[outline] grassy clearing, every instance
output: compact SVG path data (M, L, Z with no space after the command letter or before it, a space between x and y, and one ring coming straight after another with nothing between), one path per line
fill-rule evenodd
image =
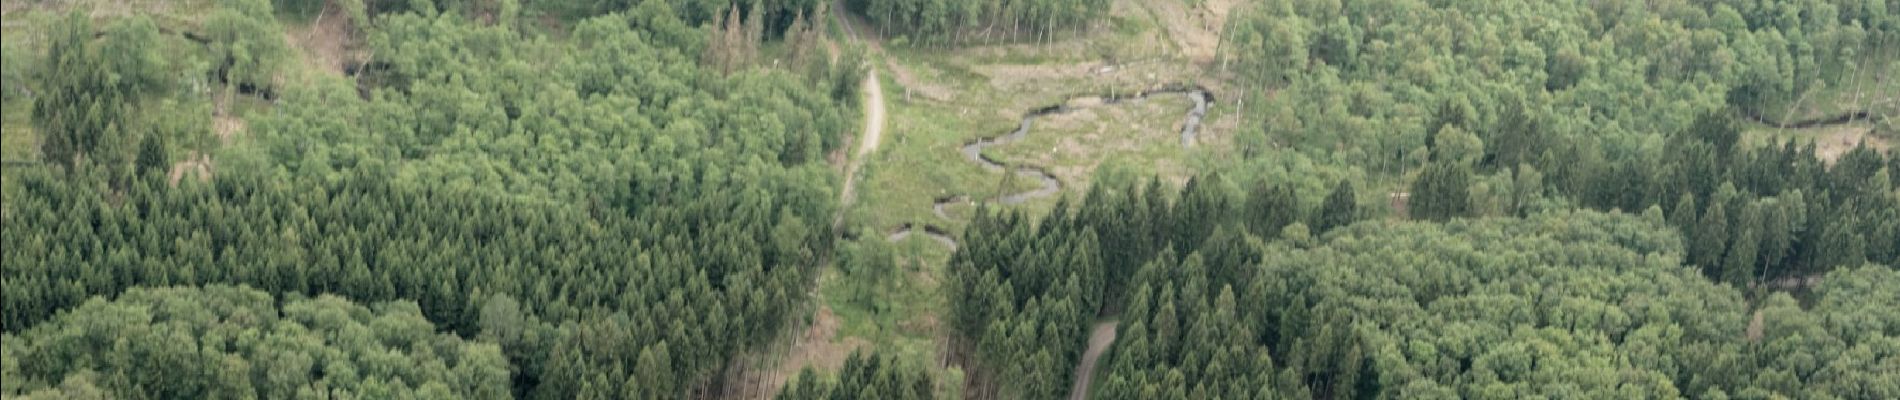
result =
M1865 141L1870 146L1883 151L1890 149L1900 132L1893 132L1891 126L1883 126L1879 122L1886 118L1900 118L1900 76L1891 76L1900 69L1900 49L1887 49L1866 56L1858 65L1859 70L1845 70L1842 74L1851 74L1847 80L1832 85L1813 88L1783 115L1769 115L1765 117L1790 121L1824 119L1859 111L1869 111L1870 118L1843 124L1796 129L1783 128L1772 124L1750 123L1744 135L1745 144L1762 145L1792 140L1798 143L1814 142L1821 157L1830 160Z
M37 151L38 139L31 126L30 119L31 102L8 100L0 110L0 114L4 114L4 122L0 124L0 159L10 162L15 161L36 161L40 158ZM22 190L18 179L0 178L0 200L13 198L18 191ZM9 164L0 166L0 176L10 175L13 170L21 168L43 168L36 165L23 165L17 166Z
M1018 143L989 149L992 157L1013 162L1051 166L1049 171L1065 183L1065 192L1078 198L1085 193L1096 168L1107 159L1123 159L1127 162L1151 165L1154 173L1163 176L1180 176L1188 174L1182 162L1190 151L1180 143L1181 120L1192 103L1181 95L1163 95L1143 100L1090 107L1065 114L1053 115L1038 119L1027 137Z
M1879 151L1890 151L1894 142L1888 137L1874 134L1876 130L1875 125L1869 121L1858 121L1853 123L1800 129L1784 129L1752 123L1744 134L1745 145L1756 146L1793 141L1798 144L1815 143L1816 152L1822 159L1831 161L1864 142L1869 146Z
M1811 87L1804 93L1789 101L1784 111L1768 113L1762 116L1769 120L1798 121L1833 117L1856 111L1880 109L1890 114L1900 114L1900 105L1894 97L1900 96L1900 76L1893 76L1899 70L1893 65L1900 62L1900 48L1885 48L1868 53L1851 68L1844 66L1832 66L1839 71L1833 73L1844 77L1841 82Z
M39 156L37 152L38 138L31 125L31 101L7 101L0 110L4 122L0 122L0 158L10 161L18 161L38 160Z

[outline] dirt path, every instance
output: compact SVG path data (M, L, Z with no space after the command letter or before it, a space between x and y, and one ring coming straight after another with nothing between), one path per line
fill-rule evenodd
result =
M1076 369L1076 374L1070 397L1071 400L1082 400L1088 398L1088 390L1091 384L1098 361L1103 352L1115 341L1117 334L1117 322L1111 321L1096 324L1090 335L1089 344Z
M858 150L849 162L845 172L846 180L841 193L839 209L840 213L834 223L834 228L842 228L842 211L847 209L856 201L856 186L860 180L859 172L869 155L873 154L881 142L886 118L886 107L883 92L876 68L874 67L868 70L861 86L864 98L865 125L858 141L859 145ZM865 43L873 49L877 48L877 42L861 38L853 26L841 2L835 2L831 15L842 27L851 40Z
M881 140L885 118L886 109L880 80L875 70L868 71L863 84L865 99L865 118L864 137L856 156L861 164L863 158L875 151Z
M868 72L863 84L865 123L856 153L849 162L845 172L846 179L841 194L839 210L841 211L834 221L834 228L842 228L842 210L848 209L856 200L856 188L861 178L859 173L867 158L874 153L881 141L886 118L886 108L880 81L875 69Z

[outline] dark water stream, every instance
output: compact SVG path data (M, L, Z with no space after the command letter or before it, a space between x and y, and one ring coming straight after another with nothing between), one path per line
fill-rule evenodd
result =
M1029 135L1037 119L1047 116L1070 113L1091 108L1141 102L1152 97L1179 95L1191 100L1192 105L1186 112L1179 136L1183 147L1190 147L1197 141L1202 121L1213 99L1211 93L1201 87L1182 85L1164 85L1133 93L1098 96L1083 96L1069 99L1059 104L1030 110L1020 120L1017 128L1005 134L976 140L961 146L959 150L965 158L987 170L999 173L1013 172L1020 177L1033 180L1039 183L1038 187L1024 191L1002 194L989 201L1005 205L1013 205L1058 194L1063 188L1063 183L1041 166L1022 164L1010 164L985 155L984 150L991 147L1006 145L1020 141ZM932 205L934 213L941 218L950 219L945 208L969 201L970 196L960 194L938 198ZM943 229L925 224L923 232L954 250L957 244ZM894 241L907 237L916 230L910 223L893 230L886 239ZM1069 106L1079 100L1100 100L1087 106Z
M1197 139L1201 123L1211 102L1211 93L1197 87L1170 85L1127 95L1091 96L1074 98L1059 105L1050 106L1030 111L1020 121L1017 129L1003 135L980 139L966 144L960 148L961 153L968 159L991 171L1000 172L1013 168L1018 175L1041 182L1039 187L1028 191L1003 194L993 201L1006 205L1018 204L1030 200L1054 195L1062 190L1062 183L1040 166L1028 165L1009 165L1000 160L992 159L982 153L986 148L1014 143L1027 137L1037 119L1046 116L1070 113L1090 108L1137 102L1156 96L1181 95L1191 100L1194 104L1186 113L1182 129L1179 133L1183 147L1192 146ZM1074 100L1093 99L1100 100L1099 105L1072 107L1067 105Z

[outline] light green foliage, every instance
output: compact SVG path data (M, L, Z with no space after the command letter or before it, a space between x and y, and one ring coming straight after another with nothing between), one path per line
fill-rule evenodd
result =
M220 0L220 6L204 23L205 36L210 40L211 77L218 83L243 90L267 91L276 86L277 69L290 54L282 38L282 33L269 0Z
M1850 66L1869 50L1900 41L1900 15L1878 1L1847 0L1707 1L1514 1L1446 2L1403 0L1371 3L1303 0L1267 2L1238 7L1225 30L1221 66L1241 78L1254 129L1240 129L1243 143L1278 143L1316 159L1394 175L1422 166L1404 155L1450 125L1479 138L1485 151L1479 166L1488 170L1513 167L1544 150L1558 150L1576 143L1602 143L1615 157L1652 136L1672 134L1686 128L1697 114L1732 107L1748 114L1776 117L1815 83L1829 84L1852 78ZM1449 119L1447 109L1462 111Z
M286 299L280 310L270 294L249 288L213 285L202 288L131 289L111 301L96 297L66 314L28 330L5 336L4 349L8 396L80 398L295 398L318 394L341 397L511 399L508 384L509 367L496 344L464 341L451 335L439 334L413 302L394 302L365 307L334 296Z
M42 54L29 50L25 44L20 41L8 40L0 42L0 53L5 54L0 59L0 99L4 99L7 103L28 100L35 91L34 70L39 65Z
M629 186L622 183L706 179L708 188L733 183L759 186L805 200L827 194L819 155L837 146L839 134L849 128L848 113L827 96L830 80L804 82L785 72L750 69L725 77L693 66L702 44L700 34L672 17L664 3L649 2L631 15L614 14L581 22L566 43L542 43L503 26L481 26L451 15L428 17L408 13L382 16L368 39L379 59L364 78L383 84L365 100L346 87L327 86L289 92L275 115L253 125L271 159L293 174L332 176L357 168L388 168L400 181L504 193L525 201L572 200L632 190L638 194L691 199L698 184Z
M1805 309L1787 294L1772 295L1758 312L1761 316L1760 338L1751 338L1751 345L1758 353L1749 367L1757 368L1752 375L1735 377L1734 381L1741 383L1750 376L1754 377L1753 387L1728 392L1748 396L1774 395L1798 398L1836 397L1841 398L1892 398L1900 395L1900 369L1894 366L1900 362L1900 318L1890 301L1900 295L1900 273L1887 267L1868 265L1862 267L1842 269L1827 275L1814 291L1815 304Z

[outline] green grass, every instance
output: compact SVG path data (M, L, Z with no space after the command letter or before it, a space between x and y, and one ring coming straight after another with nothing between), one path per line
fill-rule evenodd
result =
M904 223L933 223L960 233L963 221L943 221L933 215L930 206L937 198L967 193L974 198L993 198L1000 176L964 159L959 148L970 141L1007 132L1016 122L999 117L974 118L959 107L946 107L921 100L905 101L902 86L887 72L882 74L887 106L887 121L881 147L865 161L859 199L846 222L879 232ZM1020 189L1031 188L1026 182Z
M31 100L7 100L0 109L0 115L5 116L0 124L0 159L7 161L38 161L40 157L37 150L38 138L31 124ZM22 189L20 180L11 177L15 170L26 168L43 168L43 166L33 165L17 166L0 166L0 199L11 199Z
M0 126L0 157L10 161L15 160L35 160L39 158L35 147L39 141L31 123L31 100L8 100L0 110L0 115L4 116Z
M1002 135L1015 129L1022 115L1030 110L1062 103L1074 97L1127 93L1164 83L1193 82L1197 72L1168 63L1133 64L1112 76L1089 75L1085 69L1052 66L1044 76L1009 76L1011 67L997 67L957 52L924 53L901 50L891 53L920 81L952 89L951 100L934 101L915 94L906 99L904 86L884 71L888 118L884 140L879 150L866 165L859 203L850 211L848 222L881 230L906 223L930 223L960 234L965 221L940 219L930 210L935 199L963 194L977 200L994 198L999 192L1011 193L1035 189L1041 184L1031 179L1005 179L1005 174L988 171L962 157L960 146L978 139ZM1143 102L1101 106L1084 112L1111 118L1080 123L1114 141L1141 143L1131 149L1090 149L1084 153L1065 152L1053 162L1031 161L1036 166L1071 170L1106 160L1122 160L1121 164L1137 166L1136 175L1179 175L1185 168L1168 167L1155 170L1154 165L1182 166L1197 165L1195 151L1185 151L1180 147L1177 126L1189 105L1184 97L1167 94ZM987 155L1017 166L1082 133L1071 129L1067 131L1041 118L1024 141L987 149ZM1090 172L1075 172L1061 175L1073 198L1085 192ZM1025 209L1040 210L1055 202L1053 197L1027 203Z
M1832 138L1844 131L1871 130L1875 125L1868 121L1858 121L1846 124L1798 129L1785 129L1754 123L1745 125L1743 137L1743 144L1747 147L1752 147L1786 142L1791 140L1802 145L1820 138ZM1873 135L1867 135L1873 140L1891 140L1889 138ZM1837 142L1830 145L1841 146Z
M1779 120L1797 121L1832 117L1867 108L1876 99L1900 93L1900 76L1892 76L1891 64L1900 62L1900 49L1875 49L1856 62L1857 70L1841 65L1830 66L1833 74L1839 77L1839 82L1807 88L1805 93L1789 100L1785 106L1772 108L1763 117L1772 121ZM1900 106L1889 103L1884 107L1890 112L1900 111Z
M1142 101L1096 106L1066 114L1040 118L1023 141L989 149L992 157L1008 161L1028 160L1024 162L1058 168L1056 175L1064 180L1068 192L1078 196L1085 193L1090 174L1085 171L1074 173L1077 168L1085 167L1091 171L1096 163L1112 158L1126 158L1132 162L1156 166L1156 174L1171 175L1176 172L1164 167L1164 163L1180 164L1190 150L1180 145L1179 126L1191 104L1184 96L1171 94L1152 97Z

